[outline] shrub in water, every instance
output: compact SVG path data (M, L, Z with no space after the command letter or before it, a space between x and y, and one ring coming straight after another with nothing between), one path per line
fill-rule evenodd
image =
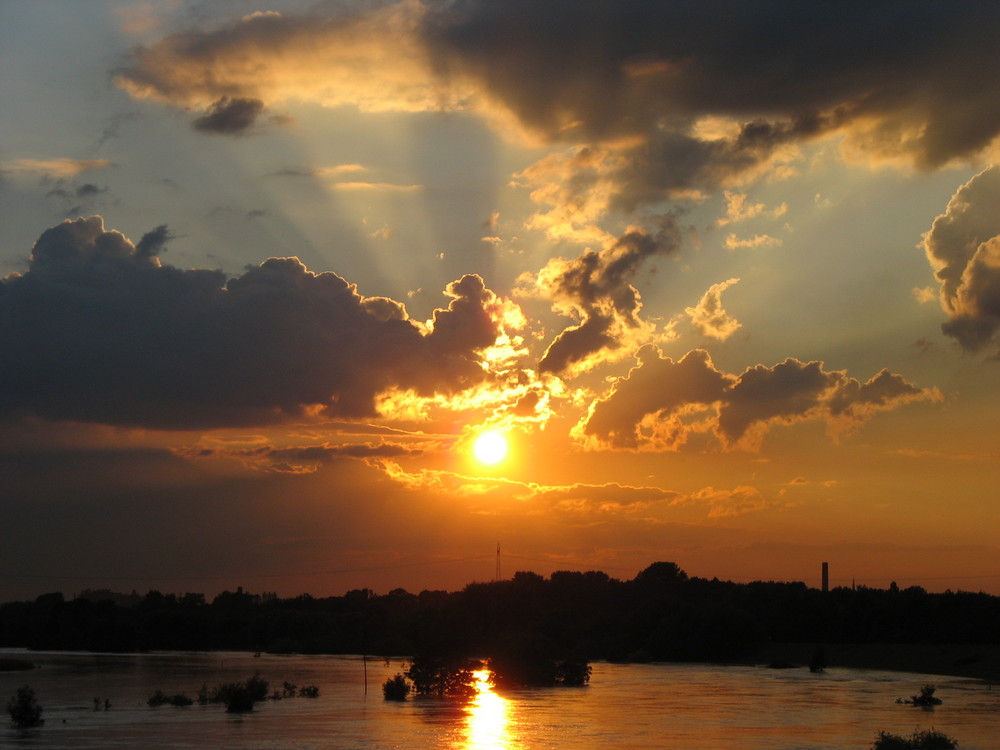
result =
M254 701L249 690L245 684L234 684L229 691L228 690L226 701L226 711L230 713L236 713L253 712Z
M18 689L16 694L8 702L7 709L13 723L16 727L26 728L40 725L45 722L41 717L42 710L36 701L33 689L26 685Z
M919 696L912 696L909 702L916 706L921 706L925 707L937 705L942 703L941 699L935 697L934 695L936 688L933 684L923 685Z
M211 703L225 703L227 712L248 712L253 710L253 703L266 700L268 696L268 681L261 678L259 671L245 682L241 683L225 683L218 685L208 698ZM202 696L201 691L199 695L199 702Z
M397 674L388 680L383 684L383 692L386 700L402 701L406 699L410 691L410 686L405 677L401 674Z
M298 693L300 697L313 698L317 698L319 695L319 690L318 686L312 685L307 685L300 688Z
M930 730L918 731L907 737L896 735L886 732L879 732L871 750L951 750L959 746L957 741L938 731L932 729Z

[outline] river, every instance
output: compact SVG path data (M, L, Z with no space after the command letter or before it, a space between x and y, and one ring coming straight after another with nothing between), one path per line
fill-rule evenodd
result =
M879 729L907 736L918 729L938 729L959 741L961 750L997 750L1000 746L1000 689L975 680L904 673L832 668L818 675L803 669L776 670L759 667L677 664L594 664L590 686L579 688L526 689L498 694L486 688L470 701L411 697L403 703L384 701L380 685L403 668L401 659L364 661L358 656L281 656L232 653L152 653L135 655L6 651L1 656L29 659L39 666L32 671L0 672L0 699L5 703L23 683L32 687L43 710L44 725L26 731L0 724L0 747L69 750L132 748L242 750L349 750L502 750L607 748L701 750L867 750ZM157 690L195 697L200 687L245 680L257 672L279 690L283 682L319 687L319 698L296 697L263 702L250 714L230 715L219 705L149 708L146 700ZM930 710L895 703L916 693L927 683L934 683L943 703Z

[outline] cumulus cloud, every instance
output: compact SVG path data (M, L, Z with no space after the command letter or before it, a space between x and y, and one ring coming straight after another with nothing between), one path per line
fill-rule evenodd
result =
M741 325L738 321L729 315L722 306L721 293L731 286L739 282L740 278L731 278L726 281L714 284L707 290L695 307L689 307L684 310L690 318L693 325L704 335L723 341L730 337Z
M665 216L658 230L652 233L638 228L631 228L599 251L588 249L576 258L553 258L534 276L522 277L526 294L538 293L552 301L553 309L560 314L576 319L580 322L563 330L549 345L539 364L541 372L559 373L588 370L602 362L627 356L628 350L622 351L625 345L652 336L651 326L640 317L641 297L633 283L646 259L675 252L680 244L680 235L675 219Z
M275 423L310 416L372 417L378 394L393 387L425 394L458 392L489 377L482 352L504 332L499 317L510 303L499 300L478 276L468 275L448 285L449 305L436 311L426 325L409 318L402 304L385 298L361 296L356 287L334 273L312 273L297 258L271 258L231 279L215 270L182 270L162 263L158 256L170 236L165 225L150 231L137 243L105 227L100 216L65 222L44 232L33 247L28 271L6 277L0 284L0 377L4 392L0 417L34 415L49 419L174 428Z
M593 402L587 415L574 432L595 447L649 450L675 450L687 441L691 431L713 432L725 446L756 450L770 428L815 419L825 419L834 435L858 426L878 411L890 410L914 401L941 399L936 389L921 389L885 369L864 384L841 371L826 371L820 361L806 363L790 358L774 366L756 365L737 376L719 371L704 350L693 350L676 362L653 347L646 347L637 354L639 365L614 383L608 396Z
M924 249L940 283L940 303L949 318L941 328L967 351L978 351L995 341L1000 327L1000 213L996 210L1000 202L1000 168L992 166L977 175L959 189L949 202L945 212L935 219L930 230L924 237Z
M693 350L677 361L662 356L657 348L650 345L638 350L636 357L639 364L625 377L616 380L608 396L593 402L582 425L581 435L611 448L632 449L643 447L665 450L675 449L686 442L691 425L683 419L687 415L700 412L721 401L734 378L717 369L706 350Z

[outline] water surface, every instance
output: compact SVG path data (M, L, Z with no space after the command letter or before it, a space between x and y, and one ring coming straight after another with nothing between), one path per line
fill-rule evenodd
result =
M74 750L158 747L164 750L211 747L226 750L402 749L499 750L627 747L631 749L724 750L864 750L871 747L877 729L907 735L918 729L935 728L959 740L961 750L997 750L1000 746L1000 691L980 681L937 676L833 668L817 676L804 669L776 670L754 667L659 664L634 665L595 663L588 688L527 689L496 694L487 690L471 701L411 698L402 703L383 701L381 683L404 668L401 659L364 661L356 656L278 656L225 653L156 653L128 655L2 651L41 665L30 672L0 672L0 698L5 703L22 683L34 687L46 724L30 731L0 726L0 747ZM319 686L320 696L263 702L249 715L229 715L220 705L148 708L146 701L158 688L167 694L184 693L194 698L202 685L245 680L257 671L276 689L284 682ZM929 711L895 703L917 693L925 683L936 683L943 704Z

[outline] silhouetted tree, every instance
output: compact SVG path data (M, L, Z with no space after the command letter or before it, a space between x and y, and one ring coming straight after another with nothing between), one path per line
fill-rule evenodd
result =
M470 697L476 693L474 671L481 667L480 663L466 658L452 658L428 656L415 657L406 673L406 677L412 682L414 691L419 695L436 695L440 697Z

